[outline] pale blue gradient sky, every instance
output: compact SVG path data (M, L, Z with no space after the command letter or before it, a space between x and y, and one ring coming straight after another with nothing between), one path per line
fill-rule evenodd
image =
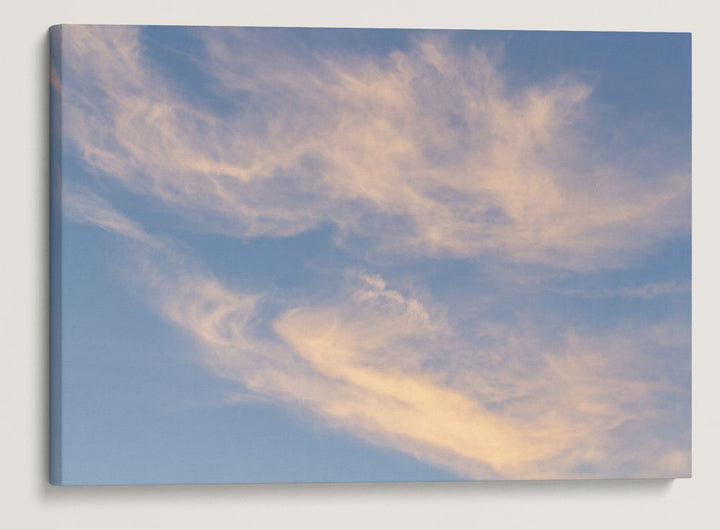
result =
M245 482L686 476L690 469L690 38L687 34L378 30L224 29L162 27L124 28L64 26L62 64L53 56L62 81L63 142L61 155L63 180L62 329L63 482L69 483Z

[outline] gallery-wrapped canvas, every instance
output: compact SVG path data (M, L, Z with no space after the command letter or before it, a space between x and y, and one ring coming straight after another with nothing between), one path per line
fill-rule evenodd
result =
M62 25L51 28L51 483L60 484L241 483L689 477L691 470L691 36L678 33L638 33Z

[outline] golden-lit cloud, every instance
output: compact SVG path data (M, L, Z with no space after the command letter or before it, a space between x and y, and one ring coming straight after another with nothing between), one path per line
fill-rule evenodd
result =
M132 190L170 204L204 230L244 237L293 235L329 222L337 228L337 244L351 245L357 235L370 255L475 257L489 254L508 262L537 263L578 270L621 266L665 238L689 231L690 176L676 168L662 168L660 151L641 161L629 145L606 152L593 143L592 87L570 78L520 89L507 86L497 62L481 49L458 49L448 40L432 34L418 39L409 49L382 56L315 50L311 53L274 41L272 35L233 30L197 33L208 57L197 66L212 95L224 105L222 113L188 98L149 62L136 29L72 27L63 28L64 76L84 91L63 96L65 123L71 138L92 167ZM652 181L631 176L639 162L647 162Z
M534 330L513 329L510 334L506 325L485 326L480 332L488 347L473 346L460 340L437 308L389 288L379 276L349 271L345 290L331 300L289 309L270 319L275 336L263 338L257 331L260 321L257 309L263 297L228 289L217 280L197 274L168 275L165 269L153 279L161 314L196 339L203 363L218 376L241 383L251 394L245 394L245 401L253 395L311 415L328 427L347 431L376 445L393 448L452 471L465 478L569 478L587 476L665 476L688 473L688 455L646 432L635 435L637 444L650 443L658 460L644 461L633 453L637 447L620 448L622 438L614 431L626 425L643 426L654 421L659 401L682 392L643 349L647 343L613 331L601 337L584 337L569 331L556 343ZM644 373L631 366L642 358Z

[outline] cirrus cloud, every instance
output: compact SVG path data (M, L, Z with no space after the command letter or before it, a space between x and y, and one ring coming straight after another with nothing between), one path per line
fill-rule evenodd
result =
M689 231L690 179L682 170L654 165L651 185L632 176L636 163L629 145L608 159L592 141L592 86L570 78L517 90L508 88L496 60L480 49L462 49L436 34L417 39L411 47L383 55L361 56L348 52L296 51L242 30L210 32L197 30L208 58L199 67L213 93L226 104L220 113L195 102L159 73L145 54L137 29L73 27L65 33L63 74L84 91L64 97L67 129L89 165L128 189L181 209L200 229L240 237L291 236L329 222L337 228L337 242L369 256L496 257L502 261L543 264L577 270L593 270L624 265L666 238Z

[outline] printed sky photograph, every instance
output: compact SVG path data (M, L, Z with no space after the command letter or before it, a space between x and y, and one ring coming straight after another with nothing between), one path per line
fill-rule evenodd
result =
M505 480L690 477L691 471L691 35L686 33L644 33L64 25L51 29L51 172L55 208L50 234L61 247L51 258L51 279L60 286L50 305L60 330L53 336L53 369L60 385L53 399L56 481L63 484L109 484Z

